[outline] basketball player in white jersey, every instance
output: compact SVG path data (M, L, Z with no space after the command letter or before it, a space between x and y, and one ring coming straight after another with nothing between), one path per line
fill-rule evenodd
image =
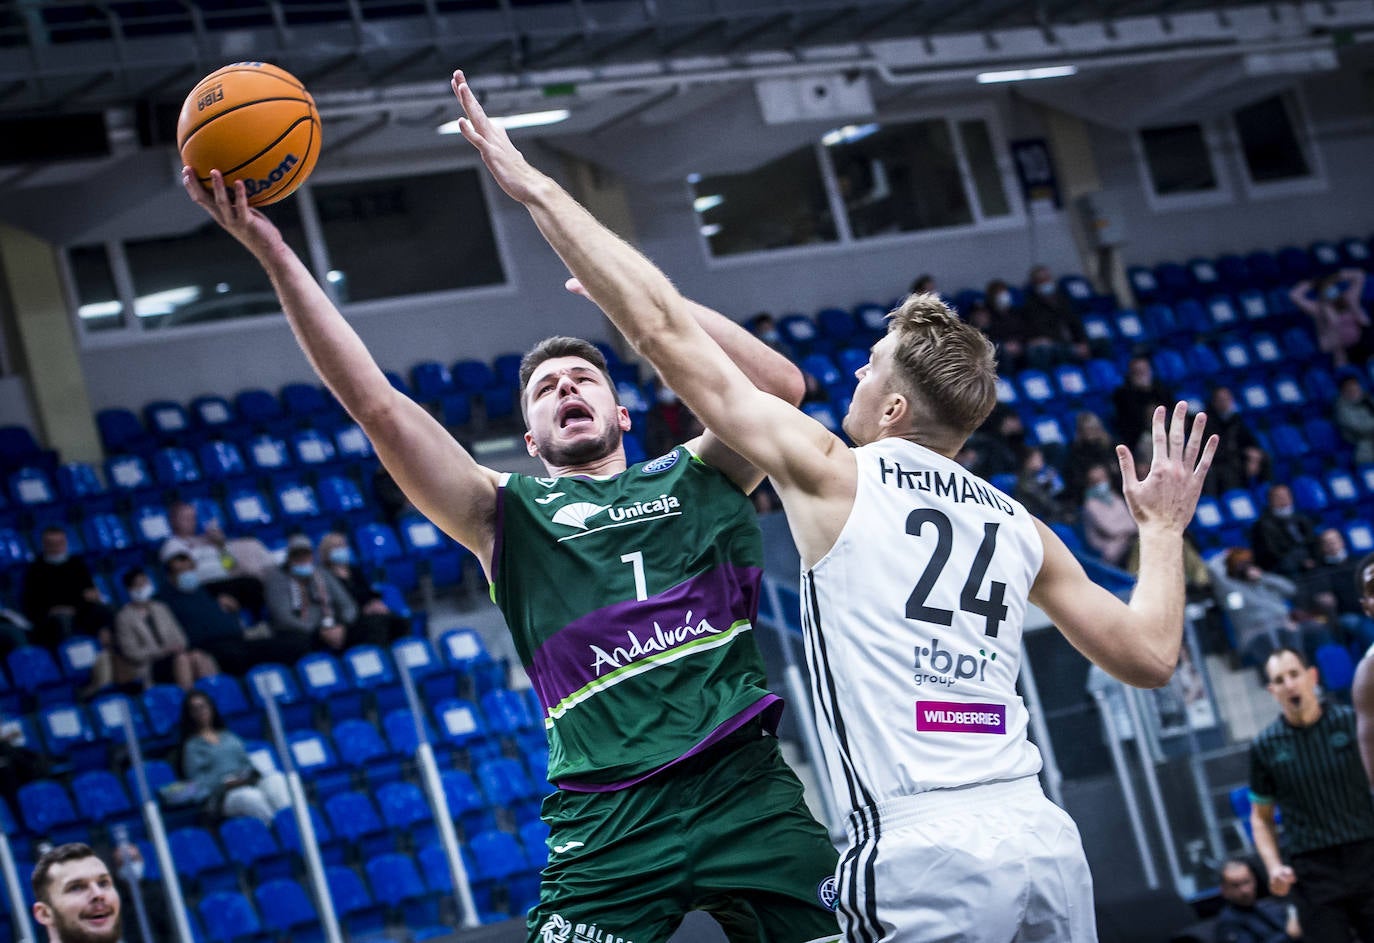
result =
M1357 666L1352 687L1352 703L1356 711L1357 735L1361 756L1371 790L1374 791L1374 645L1370 646ZM1366 616L1374 619L1374 552L1362 558L1355 572L1355 577L1362 607Z
M1182 539L1216 447L1216 436L1203 444L1204 416L1198 416L1185 443L1186 406L1180 402L1167 429L1163 406L1153 417L1154 456L1146 479L1138 480L1131 453L1118 446L1126 498L1140 527L1140 575L1129 605L1090 581L1062 541L1017 503L968 473L951 459L995 405L995 364L991 344L932 295L912 295L898 310L863 368L843 428L860 447L853 448L788 404L755 388L690 317L686 301L650 262L599 224L562 189L528 164L482 110L459 72L452 85L467 116L460 126L506 193L521 202L587 293L703 421L770 475L780 494L803 562L803 596L814 693L835 791L849 807L849 845L837 871L840 925L850 941L1095 941L1090 875L1073 821L1045 798L1037 779L1041 758L1026 737L1027 713L1015 690L1027 604L1039 605L1078 649L1117 678L1142 687L1166 684L1179 658L1184 598Z

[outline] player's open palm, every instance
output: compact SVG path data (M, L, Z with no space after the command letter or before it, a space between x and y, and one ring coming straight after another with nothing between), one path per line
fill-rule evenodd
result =
M184 188L192 200L204 209L220 226L257 256L282 239L279 229L262 213L248 204L245 184L236 180L231 191L219 170L211 170L211 191L207 193L190 167L183 167L182 180Z
M530 165L514 146L505 130L488 117L467 82L463 71L456 70L450 83L466 116L460 119L460 130L465 139L476 148L499 186L512 198L523 203L532 197L543 175Z
M1133 455L1127 446L1117 445L1117 455L1122 472L1124 497L1135 520L1140 527L1159 526L1182 532L1192 519L1202 486L1219 442L1215 434L1204 441L1206 415L1199 412L1188 431L1187 403L1179 402L1174 408L1172 418L1166 429L1168 412L1163 405L1156 408L1152 422L1153 453L1150 466L1144 480L1139 479Z

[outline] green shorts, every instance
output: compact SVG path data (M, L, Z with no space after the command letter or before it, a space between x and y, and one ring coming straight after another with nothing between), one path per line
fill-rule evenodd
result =
M605 794L559 791L545 800L541 815L551 827L549 863L543 873L540 901L527 917L530 943L665 943L689 910L707 911L720 923L731 943L802 943L839 938L838 923L833 908L837 853L824 828L808 813L800 781L782 759L776 738L761 736L728 741L638 785Z

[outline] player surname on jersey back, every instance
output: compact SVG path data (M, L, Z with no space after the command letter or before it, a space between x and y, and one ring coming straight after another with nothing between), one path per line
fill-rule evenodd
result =
M878 456L880 479L882 484L904 490L913 490L931 493L938 497L961 503L971 502L997 509L1010 516L1015 514L1015 507L991 485L973 476L952 471L944 473L933 469L904 469L899 461L889 463L883 456Z

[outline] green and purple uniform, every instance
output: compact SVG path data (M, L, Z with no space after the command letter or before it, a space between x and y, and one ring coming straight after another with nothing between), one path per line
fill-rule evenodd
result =
M730 479L681 448L607 479L505 476L499 493L492 590L545 711L550 779L560 790L545 802L543 816L552 828L540 904L530 915L530 937L544 943L650 943L668 939L687 909L706 909L716 915L733 939L792 943L837 936L835 917L828 907L836 854L826 834L805 809L800 783L782 761L771 733L781 712L781 700L766 689L763 662L753 635L762 574L762 544L752 504Z

